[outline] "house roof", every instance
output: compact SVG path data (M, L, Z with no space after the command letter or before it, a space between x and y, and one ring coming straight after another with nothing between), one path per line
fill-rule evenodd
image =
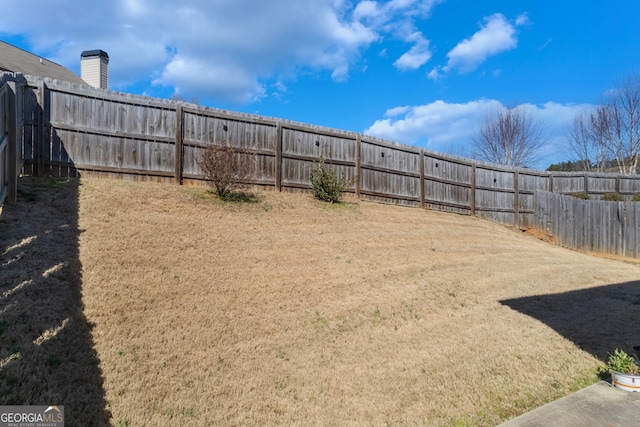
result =
M6 71L7 72L21 73L25 75L44 77L71 82L78 84L87 85L87 83L74 73L68 69L58 64L9 44L0 40L0 72Z

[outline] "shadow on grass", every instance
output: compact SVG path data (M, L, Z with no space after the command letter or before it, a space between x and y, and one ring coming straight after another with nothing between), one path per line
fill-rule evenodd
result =
M640 344L640 328L638 324L640 313L640 281L634 281L556 294L533 296L499 301L504 305L541 321L578 346L604 362L617 347L629 353L633 355L633 347Z
M4 206L0 218L0 405L64 405L67 426L95 426L108 425L109 417L102 386L102 376L91 336L91 327L84 315L81 294L81 264L79 259L78 196L79 179L21 178L17 205Z

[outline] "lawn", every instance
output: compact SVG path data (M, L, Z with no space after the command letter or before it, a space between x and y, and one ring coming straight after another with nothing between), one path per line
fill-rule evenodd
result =
M65 404L68 425L156 426L213 425L379 425L492 426L594 382L601 356L618 337L594 337L587 351L565 331L585 329L580 316L563 320L561 329L504 303L549 295L569 295L626 283L637 284L640 268L634 263L596 257L555 246L515 230L472 217L365 202L350 198L339 204L324 204L307 194L254 191L251 201L222 202L204 188L95 178L64 180L22 178L18 205L4 207L0 219L0 404ZM624 330L621 345L634 338L634 330Z

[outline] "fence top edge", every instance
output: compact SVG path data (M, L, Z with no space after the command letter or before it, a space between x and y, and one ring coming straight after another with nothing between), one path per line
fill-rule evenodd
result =
M199 105L179 100L163 99L102 89L59 80L34 76L24 76L19 73L1 73L0 78L0 84L9 77L11 81L22 80L32 84L43 82L53 90L58 89L82 96L87 96L99 99L105 99L130 104L160 108L177 111L179 105L186 112L216 117L217 115L230 120L259 123L271 126L280 126L306 132L354 140L360 138L362 142L367 142L381 146L435 158L467 166L503 173L515 173L543 178L574 178L587 176L596 178L625 179L638 179L639 175L628 175L616 173L545 171L520 167L513 167L435 151L420 146L405 144L358 132L333 128L285 119L227 110Z

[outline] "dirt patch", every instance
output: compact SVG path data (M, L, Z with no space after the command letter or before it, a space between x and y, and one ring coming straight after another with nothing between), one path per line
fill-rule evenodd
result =
M533 228L529 228L529 229L522 230L526 235L530 236L548 243L555 244L557 243L557 239L553 236L548 234L541 230Z

